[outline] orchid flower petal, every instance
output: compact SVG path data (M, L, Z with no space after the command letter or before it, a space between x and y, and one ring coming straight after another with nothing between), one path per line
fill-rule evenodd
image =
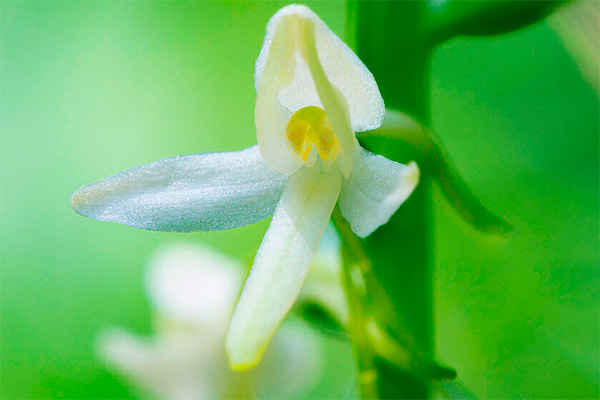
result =
M302 56L306 62L316 85L318 95L323 104L323 107L330 121L336 136L342 149L340 156L340 166L343 173L346 178L349 176L353 168L356 151L359 147L358 142L350 125L350 121L348 104L345 98L342 94L329 80L320 62L317 52L314 34L314 28L313 21L306 19L299 19L299 43Z
M417 166L414 162L404 165L362 149L356 159L356 164L349 179L344 180L339 200L340 209L343 216L349 223L353 231L360 237L366 237L381 225L386 223L403 202L407 199L417 185L419 178L419 171Z
M277 12L269 21L266 34L261 51L256 63L255 78L255 85L257 89L270 53L275 32L286 16L295 15L313 22L315 30L316 49L318 53L318 57L327 77L335 87L339 89L343 97L347 100L350 112L352 130L357 132L375 129L381 125L385 111L384 103L374 78L371 73L351 49L312 11L308 7L300 5L289 5ZM293 111L309 105L321 106L315 85L308 68L299 57L294 77L290 86L281 91L280 98L283 104L289 109Z
M280 197L287 178L273 170L262 161L258 147L254 146L239 152L207 153L169 158L127 170L81 188L73 196L71 202L74 210L84 216L103 221L112 221L137 228L150 230L183 232L223 230L254 223L272 214Z
M195 245L188 243L176 243L161 249L150 260L147 275L147 284L148 296L154 308L165 318L170 321L179 321L201 326L214 328L223 327L223 332L231 315L239 289L242 285L244 276L242 264L235 260L206 246Z
M341 188L341 173L336 169L324 170L319 163L314 166L302 168L292 175L285 189L270 226L261 245L231 321L226 342L227 351L232 368L241 370L251 368L259 362L278 326L292 306L298 295L337 199Z
M219 368L219 360L214 350L215 346L207 346L195 333L183 333L176 335L147 338L136 335L119 328L109 328L100 334L96 343L97 351L105 363L129 379L145 392L143 397L150 396L163 399L209 399L216 398L221 388L213 381L206 379L212 370Z
M290 175L302 165L297 161L289 150L287 140L284 134L287 123L291 114L279 101L279 92L292 81L296 64L295 60L296 38L294 27L288 24L281 24L273 34L269 42L271 49L269 56L265 58L263 67L264 71L263 78L257 84L257 95L255 111L255 117L258 142L262 156L266 163L279 172Z

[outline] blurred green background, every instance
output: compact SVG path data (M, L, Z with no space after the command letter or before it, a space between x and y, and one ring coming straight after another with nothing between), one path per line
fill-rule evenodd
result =
M145 260L158 245L183 239L204 242L250 263L268 222L224 232L185 234L147 232L81 218L70 209L69 196L79 187L126 168L178 154L245 148L255 143L253 71L267 21L285 2L0 2L1 168L1 398L128 398L135 392L105 370L93 353L93 338L106 325L118 325L140 333L150 333L151 315L142 284ZM479 398L596 398L600 396L599 229L599 110L597 93L587 85L554 32L544 23L516 33L494 38L459 38L438 48L432 66L432 119L455 163L484 203L516 226L518 232L506 242L494 242L468 228L439 194L434 195L436 232L435 315L439 359L457 369L460 378ZM354 375L347 346L328 346L328 377L308 395L317 398L343 396ZM309 4L340 36L344 37L345 3L320 2Z

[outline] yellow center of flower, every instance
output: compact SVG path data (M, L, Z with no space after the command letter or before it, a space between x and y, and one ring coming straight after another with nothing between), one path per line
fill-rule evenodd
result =
M306 161L314 145L321 159L325 161L329 160L333 161L337 158L341 151L340 145L333 131L330 123L324 110L316 106L307 106L295 112L290 119L286 128L286 135L291 148Z

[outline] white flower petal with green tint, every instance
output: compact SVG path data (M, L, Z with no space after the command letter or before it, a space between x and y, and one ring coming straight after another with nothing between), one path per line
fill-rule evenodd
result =
M291 5L283 8L270 19L261 51L256 63L255 78L255 87L257 88L271 50L271 45L275 31L285 16L294 15L310 20L314 23L316 44L319 60L329 81L339 90L348 103L350 114L352 130L357 132L375 129L381 124L385 110L384 103L374 78L371 73L351 49L310 9L301 5ZM280 95L280 99L287 108L293 111L309 105L322 106L307 65L298 58L294 78L290 86L283 89Z
M342 215L349 223L352 229L359 237L366 237L381 225L385 224L402 203L408 198L418 183L419 177L419 171L417 166L414 162L404 165L362 149L356 160L356 164L349 179L343 181L339 204Z
M306 62L316 85L318 95L321 100L324 109L331 123L333 129L342 149L339 159L340 167L345 177L349 176L354 165L354 160L356 155L356 151L359 147L358 142L351 128L347 101L338 89L331 84L327 77L319 60L317 53L314 34L314 28L313 21L305 18L300 18L298 25L298 38L301 55Z
M150 260L147 275L147 284L148 296L154 308L158 311L162 318L172 321L196 325L212 329L216 326L226 326L232 311L245 275L242 265L236 260L216 251L209 247L185 243L179 243L162 248Z
M81 188L72 197L72 207L78 214L102 221L111 221L141 229L178 232L223 230L254 223L271 215L280 197L287 178L273 170L262 161L258 147L254 146L243 151L200 154L174 157L130 169Z
M272 50L265 62L263 78L257 84L257 97L255 109L255 118L258 142L262 156L266 163L279 172L290 175L302 165L296 160L290 151L288 143L284 133L291 114L279 101L279 93L283 87L287 86L293 78L295 67L296 37L294 24L281 24L273 34L271 46Z
M310 167L304 167L291 176L256 257L250 274L232 317L227 337L226 346L231 366L236 369L249 369L259 362L277 328L296 299L330 217L341 188L341 174L337 169L323 170L321 164Z

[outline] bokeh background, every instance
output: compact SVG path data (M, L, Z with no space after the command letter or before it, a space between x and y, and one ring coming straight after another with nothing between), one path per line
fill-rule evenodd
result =
M183 240L206 243L249 264L268 222L224 232L184 234L147 232L81 218L70 209L69 196L79 187L126 168L173 155L242 148L255 144L253 70L268 18L286 2L79 2L1 1L0 5L1 227L1 398L131 398L137 392L104 368L94 352L94 337L106 325L118 325L142 334L151 332L151 313L143 288L145 261L159 245ZM471 230L437 192L435 196L435 314L439 360L456 368L460 378L479 398L596 398L600 396L599 229L599 96L582 78L578 68L548 23L544 22L516 33L492 38L459 38L438 48L433 61L431 93L433 122L457 167L486 205L516 226L517 232L506 242L497 242ZM354 377L350 350L345 342L324 336L326 373L319 384L303 395L318 398L346 396ZM320 2L309 4L341 37L345 37L345 3Z

